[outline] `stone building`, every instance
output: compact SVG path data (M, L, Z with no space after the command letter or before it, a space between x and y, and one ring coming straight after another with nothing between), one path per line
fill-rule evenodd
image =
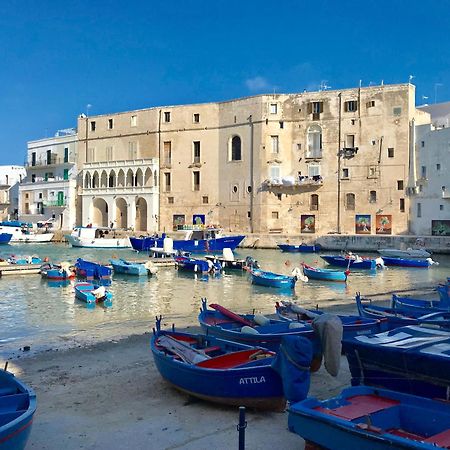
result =
M16 166L0 166L0 220L8 220L17 218L19 205L19 184L26 176L26 172L24 166Z
M115 220L123 226L148 231L171 231L181 226L201 223L222 225L227 231L316 235L329 233L404 234L410 232L409 195L415 192L414 143L414 125L430 123L429 114L416 110L413 84L403 84L294 94L259 95L225 102L162 107L79 119L79 164L85 164L81 193L83 197L83 220L103 224ZM118 166L123 166L122 185L118 185Z

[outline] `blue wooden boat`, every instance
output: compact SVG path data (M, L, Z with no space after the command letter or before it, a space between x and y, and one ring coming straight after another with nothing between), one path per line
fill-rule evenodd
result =
M20 450L24 449L30 434L34 415L36 408L36 396L33 390L19 380L11 373L5 370L0 369L0 448L3 450Z
M112 274L112 268L102 265L98 263L89 261L81 258L78 258L75 265L76 269L77 275L83 278L92 279L97 279L101 280L110 278Z
M54 280L59 281L71 279L76 277L76 271L75 266L70 265L70 263L65 263L55 264L47 262L40 266L40 272L42 277L50 280Z
M183 256L175 256L175 262L176 266L179 270L190 271L196 273L206 274L211 273L216 273L221 272L222 268L219 262L215 261L209 261L204 259L200 259Z
M146 276L150 273L143 263L135 263L129 262L123 259L109 259L115 273L117 273L138 276Z
M103 302L106 304L110 304L112 301L112 293L106 290L104 286L100 285L96 285L88 282L80 282L74 285L76 298L85 302L90 305L94 305L97 303Z
M348 269L344 271L330 269L316 268L308 265L302 262L303 273L310 279L314 279L324 281L342 282L346 282L347 278L350 273Z
M277 244L277 245L282 252L293 252L308 253L312 253L317 252L321 250L321 248L320 244L311 245L307 245L303 243L299 245L283 244Z
M250 272L253 284L277 288L294 289L298 278L298 275L291 276L265 271L258 269L251 269Z
M343 325L343 337L350 337L358 335L375 333L382 331L380 318L370 318L353 315L338 315ZM293 303L289 302L282 302L282 304L276 302L276 312L278 317L282 320L292 322L310 322L320 315L325 313L319 309L311 310L304 309Z
M422 315L426 314L430 314L434 312L441 312L450 311L450 303L440 300L428 300L420 299L409 297L401 297L393 294L391 302L391 307L405 312L406 313L415 315L419 314Z
M423 268L427 268L436 263L431 258L421 259L415 258L417 259L408 259L396 257L389 257L383 256L382 258L386 266L414 267Z
M450 330L432 327L411 325L376 334L343 339L343 349L347 357L352 377L352 385L364 384L378 387L382 387L420 396L450 400Z
M353 449L387 450L398 449L415 449L432 450L450 447L450 408L443 402L383 389L362 386L345 389L336 397L322 401L312 397L289 406L288 426L290 430L304 438L307 444L311 444L332 450Z
M329 255L321 255L321 258L325 260L330 265L354 269L358 269L375 270L378 263L376 259L370 258L362 258L351 256Z
M361 297L360 293L357 293L355 298L358 311L361 317L371 318L380 320L380 331L385 331L408 325L418 325L423 324L433 325L446 328L450 328L450 311L446 312L438 312L427 314L420 314L424 311L418 311L411 313L400 308L396 308L373 305L371 299Z
M222 252L224 248L230 248L233 252L245 237L244 235L228 236L222 236L222 230L218 228L201 228L193 227L190 229L185 229L178 231L184 234L183 239L177 239L173 240L173 249L193 253ZM147 251L153 247L163 247L165 234L160 237L156 236L144 237L130 237L131 246L137 251Z
M11 240L13 235L9 233L0 233L0 244L8 244Z
M185 393L205 400L228 405L243 406L282 411L285 404L281 378L271 367L274 357L274 353L264 349L228 341L209 335L183 333L175 331L165 331L160 329L160 319L158 319L151 342L151 348L156 366L162 377L177 389Z

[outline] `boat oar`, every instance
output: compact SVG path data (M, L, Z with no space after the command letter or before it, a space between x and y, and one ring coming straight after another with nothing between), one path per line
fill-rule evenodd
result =
M216 304L210 304L209 306L217 311L218 311L225 316L237 322L248 326L253 327L254 324L250 321L235 313L220 305Z

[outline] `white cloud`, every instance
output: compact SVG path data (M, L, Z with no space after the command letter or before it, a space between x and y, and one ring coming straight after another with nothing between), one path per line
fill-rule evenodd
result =
M245 83L248 89L252 92L268 91L271 87L269 83L265 78L260 76L255 76L257 77L246 79Z

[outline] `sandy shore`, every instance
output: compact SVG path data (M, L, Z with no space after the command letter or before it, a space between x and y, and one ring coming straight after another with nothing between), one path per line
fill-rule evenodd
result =
M144 450L156 448L165 449L221 449L238 448L238 436L236 428L238 420L237 408L223 407L190 398L176 391L164 382L157 371L149 347L150 333L63 351L49 351L36 355L14 359L9 362L9 369L35 389L38 400L38 408L27 449L110 449ZM248 449L298 449L304 447L301 438L287 430L287 413L274 413L247 411L246 445ZM322 369L312 376L311 394L324 398L336 393L344 386L349 384L349 374L346 359L342 358L342 371L335 380Z

